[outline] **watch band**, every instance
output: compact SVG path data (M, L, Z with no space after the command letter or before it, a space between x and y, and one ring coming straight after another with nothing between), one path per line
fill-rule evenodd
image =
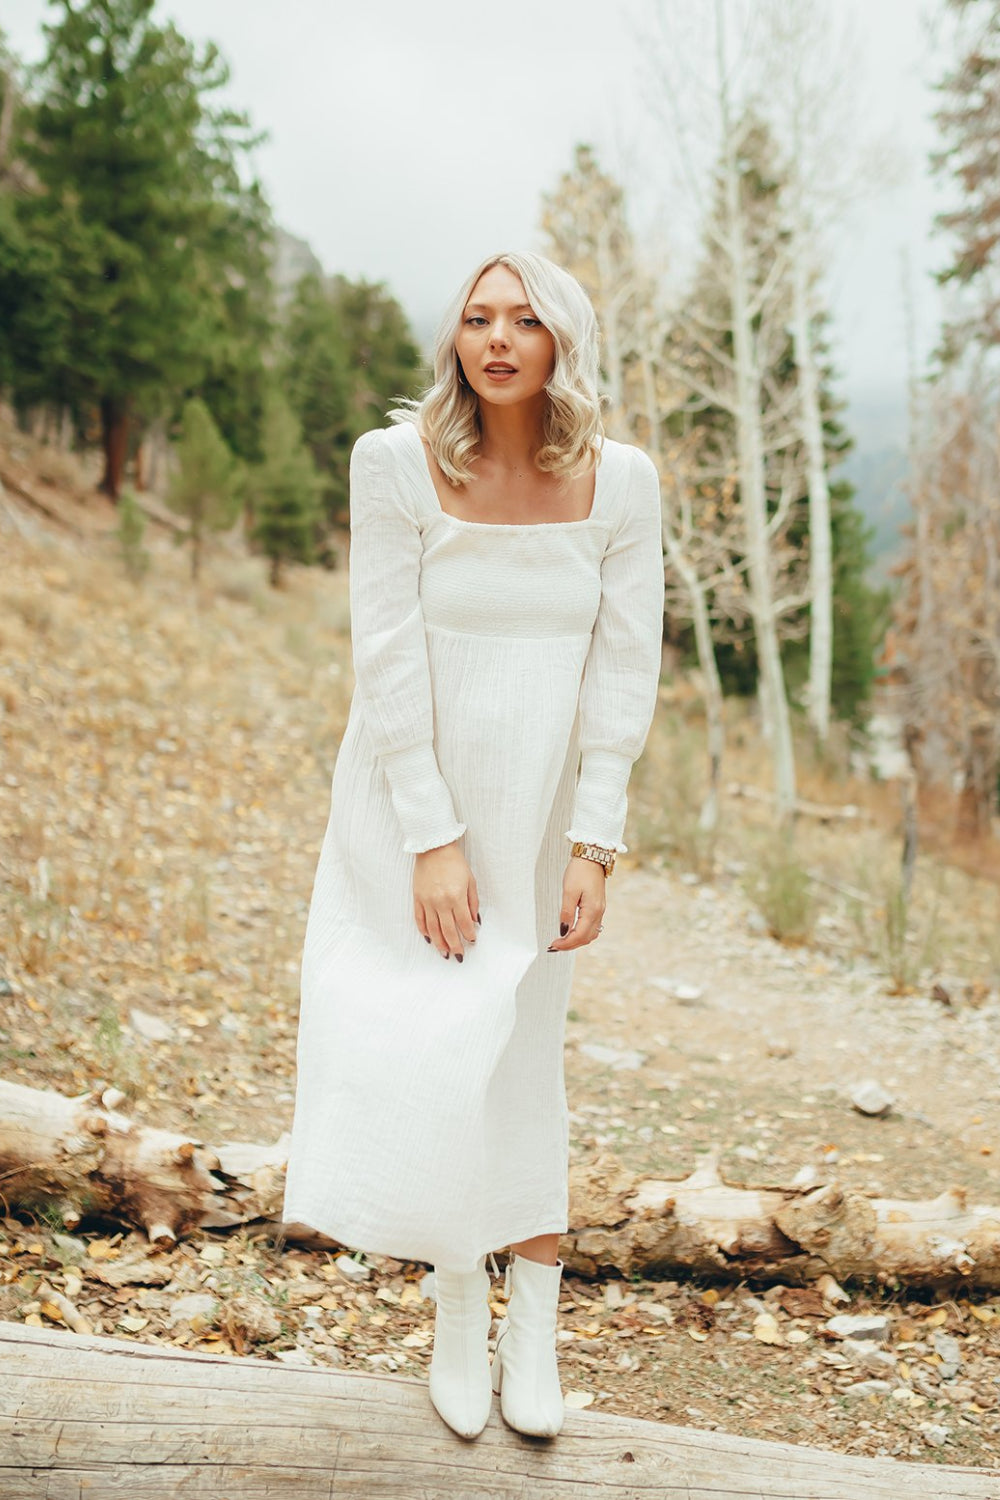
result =
M571 856L584 858L600 864L603 868L606 877L611 875L614 869L616 854L615 850L589 843L578 841L572 844Z

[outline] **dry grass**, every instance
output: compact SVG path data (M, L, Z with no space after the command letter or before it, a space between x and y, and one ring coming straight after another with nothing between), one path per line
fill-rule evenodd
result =
M913 987L921 975L940 974L969 983L996 984L1000 978L1000 874L993 874L997 850L958 846L942 833L955 809L932 797L921 809L921 851L908 904L901 901L903 810L899 788L856 773L857 739L837 728L830 751L819 753L805 731L796 740L799 797L822 806L858 808L860 817L825 824L805 815L797 819L792 840L775 839L769 804L726 795L725 788L736 784L769 790L773 772L749 705L727 703L727 744L719 822L712 835L699 828L699 812L708 787L704 724L696 706L661 705L630 786L630 812L626 840L634 857L643 862L660 860L705 879L726 868L738 871L773 935L792 944L807 940L835 950L851 948L877 962L896 991Z

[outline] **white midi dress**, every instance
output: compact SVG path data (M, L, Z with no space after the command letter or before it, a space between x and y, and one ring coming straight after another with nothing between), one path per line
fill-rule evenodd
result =
M664 589L658 481L652 462L637 448L605 440L589 517L562 523L492 524L453 518L440 505L416 426L405 422L365 434L353 448L350 480L350 596L356 685L333 776L330 815L318 863L303 952L295 1104L283 1209L285 1222L306 1224L357 1250L470 1271L483 1254L537 1234L567 1230L569 1126L562 1049L574 954L546 952L558 932L563 877L573 838L623 850L627 781L651 724L659 673ZM459 839L477 883L482 924L461 965L428 945L415 924L412 886L414 853Z

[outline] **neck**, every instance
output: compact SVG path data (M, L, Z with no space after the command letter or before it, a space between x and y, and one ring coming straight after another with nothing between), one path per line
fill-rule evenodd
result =
M536 454L544 443L544 416L547 397L542 391L537 398L509 407L499 407L480 401L480 416L481 432L480 453L487 461L509 469L521 469L533 466Z

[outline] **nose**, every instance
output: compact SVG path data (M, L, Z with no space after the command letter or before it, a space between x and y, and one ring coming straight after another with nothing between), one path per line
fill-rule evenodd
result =
M498 348L505 348L509 347L509 340L503 320L504 319L500 318L495 321L490 333L490 345L491 349Z

